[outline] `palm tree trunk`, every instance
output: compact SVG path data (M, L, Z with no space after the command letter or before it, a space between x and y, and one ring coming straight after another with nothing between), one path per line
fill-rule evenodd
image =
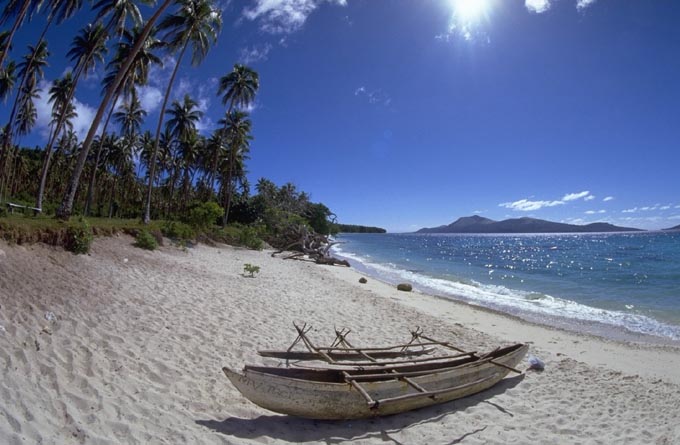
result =
M183 46L167 86L165 95L162 106L159 112L159 117L154 141L154 145L151 158L149 165L149 177L143 218L143 224L150 224L150 216L151 198L153 186L153 179L155 175L155 166L159 143L161 129L168 100L181 62L188 46L189 40L186 40Z
M41 178L38 193L36 200L36 208L41 209L43 200L45 185L51 159L53 145L56 141L66 120L66 117L69 106L74 96L76 88L79 78L82 73L85 64L83 63L77 68L66 100L58 119L52 135L45 150L45 157L41 174Z
M97 150L89 183L88 188L84 212L84 216L88 216L92 204L96 180L97 171L99 167L101 155L103 148L103 142L109 122L120 96L122 90L119 90L115 97L106 119L100 138L100 143Z
M5 46L0 54L0 69L3 68L6 57L9 52L14 35L25 17L31 2L30 0L24 0L24 4L22 8L16 18L8 36L6 41Z
M120 68L114 80L108 90L98 109L92 124L84 142L66 192L62 202L57 211L57 218L67 220L70 216L73 209L73 205L79 182L86 160L98 126L101 121L111 99L146 40L157 20L167 7L171 4L173 0L165 0L148 21L128 57Z

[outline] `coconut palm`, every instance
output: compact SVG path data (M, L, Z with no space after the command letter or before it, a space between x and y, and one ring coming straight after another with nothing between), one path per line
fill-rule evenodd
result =
M0 68L0 100L5 102L13 88L16 80L16 65L14 61L10 61L6 68Z
M220 121L224 126L224 130L229 149L228 165L227 169L226 178L223 182L223 187L225 191L225 212L223 218L223 226L227 225L232 198L235 167L237 162L237 157L248 149L249 141L253 138L250 134L251 130L251 122L248 118L248 114L239 110L230 112Z
M34 12L38 9L42 1L38 0L8 0L0 15L0 26L4 26L4 24L14 16L12 27L0 42L0 69L2 69L7 55L11 47L14 35L27 16L30 18Z
M83 143L81 151L76 162L72 176L61 204L56 212L59 219L68 219L72 213L73 205L82 172L86 162L90 148L98 127L107 109L110 102L119 86L146 40L159 17L172 2L172 0L165 0L156 10L143 29L125 61L121 65L116 76L113 80L99 106L87 135Z
M259 75L253 69L241 64L236 64L231 72L220 79L218 90L218 94L223 94L222 99L222 103L228 106L226 118L221 121L224 122L224 129L226 134L230 118L235 107L242 108L249 106L253 102L259 86ZM227 195L223 224L226 225L228 221L229 206L231 202L232 184L236 154L233 150L238 149L238 146L230 143L230 151L229 156L230 162L226 180L227 184Z
M70 88L64 102L70 104L75 94L76 87L81 76L87 76L89 72L93 71L96 66L97 62L103 63L104 59L104 55L107 51L106 43L107 41L107 35L102 25L98 24L94 25L88 24L85 28L81 29L78 34L74 37L71 48L67 54L71 61L75 63L74 73ZM67 122L67 117L66 112L69 107L62 107L61 112L57 117L54 130L45 149L45 163L41 177L41 183L36 200L36 208L42 208L45 180L51 160L52 147L61 133L63 125Z
M166 124L168 130L178 144L180 156L183 161L183 186L185 202L187 197L186 188L190 183L190 175L191 169L198 153L197 151L199 146L198 137L196 130L196 124L204 114L197 108L199 104L187 94L184 97L182 102L174 101L168 111L170 118Z
M111 16L105 28L108 34L114 29L116 34L122 35L125 29L128 18L131 19L134 26L139 27L143 22L142 16L137 5L139 3L146 5L152 4L154 0L99 0L92 9L98 11L95 20L100 24L107 16Z
M142 107L134 89L129 100L125 102L113 116L114 120L121 126L121 133L124 138L128 139L132 142L135 142L137 138L137 134L141 131L141 125L147 113Z
M44 68L47 64L47 58L49 55L46 42L42 41L35 47L29 45L29 52L18 65L18 75L22 78L22 82L19 87L11 110L4 137L3 146L5 148L11 145L14 134L17 126L30 129L31 125L26 126L28 122L15 119L20 110L25 120L27 115L26 110L31 108L32 100L31 93L36 93L38 83L44 76Z
M151 30L145 42L135 56L133 62L128 68L127 72L116 91L101 133L106 133L110 119L121 95L130 97L136 85L147 84L150 67L155 64L162 65L162 60L153 53L164 46L163 42L155 38L155 30ZM141 30L136 27L130 30L123 30L121 39L116 45L116 52L114 57L107 66L108 72L102 81L106 92L112 85L123 63L130 55L135 43L141 36ZM97 169L92 169L88 189L84 213L87 215L92 203L90 201L93 196L93 190L95 186ZM102 144L97 146L95 163L100 163Z
M150 165L151 171L149 176L143 220L146 225L150 222L150 209L155 163L163 120L165 111L180 64L188 47L192 45L192 65L196 66L203 60L209 49L210 40L215 43L222 24L221 15L214 7L211 0L179 0L180 8L176 13L169 15L160 23L159 28L166 31L164 40L168 42L168 48L173 52L180 51L170 79L168 83L159 115Z

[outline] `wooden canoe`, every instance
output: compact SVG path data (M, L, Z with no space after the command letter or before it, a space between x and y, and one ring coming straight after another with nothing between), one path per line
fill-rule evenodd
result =
M504 378L510 370L519 364L528 351L528 345L519 344L497 350L485 356L479 357L473 356L445 361L403 365L398 368L381 371L374 369L364 370L275 368L248 366L240 373L225 367L223 371L235 387L247 398L257 405L275 412L313 419L357 419L394 414L445 402L471 395L489 388Z
M258 350L259 356L267 357L290 360L323 360L319 353L308 351L290 351L268 350ZM435 348L410 349L403 351L393 351L385 349L383 350L369 351L372 357L379 359L399 358L404 359L413 356L419 356L429 354L433 352ZM365 360L365 355L362 350L357 351L337 349L325 353L334 360L339 361L345 360L349 361L354 360Z

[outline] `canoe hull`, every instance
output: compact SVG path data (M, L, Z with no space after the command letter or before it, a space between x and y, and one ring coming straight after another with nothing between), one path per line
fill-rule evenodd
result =
M394 414L446 402L471 395L489 388L504 378L510 370L484 360L441 371L411 378L416 383L429 392L436 392L435 397L421 396L408 396L419 393L405 381L396 379L376 381L361 382L361 385L374 400L386 400L372 409L364 397L348 383L331 383L305 380L279 376L246 369L242 374L223 367L225 374L236 388L247 398L257 405L272 411L295 416L316 419L352 419L367 418ZM514 368L526 355L529 346L523 345L510 353L494 359L494 362Z

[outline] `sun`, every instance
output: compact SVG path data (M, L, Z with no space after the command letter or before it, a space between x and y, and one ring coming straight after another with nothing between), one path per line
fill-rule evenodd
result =
M482 17L486 15L490 7L490 0L449 0L453 8L454 14L459 21L469 23L473 23L479 21Z

